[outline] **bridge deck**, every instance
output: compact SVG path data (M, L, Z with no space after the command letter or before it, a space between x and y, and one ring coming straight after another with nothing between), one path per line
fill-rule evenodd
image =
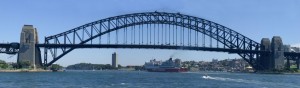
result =
M112 44L86 44L82 45L78 44L38 44L35 46L40 47L58 48L136 48L153 49L170 49L193 50L210 51L220 52L237 53L269 53L268 51L264 51L248 50L236 49L218 48L206 47L202 47L184 46L175 46L157 45L130 45Z
M19 43L0 43L0 53L13 54L17 54L17 53L19 49Z

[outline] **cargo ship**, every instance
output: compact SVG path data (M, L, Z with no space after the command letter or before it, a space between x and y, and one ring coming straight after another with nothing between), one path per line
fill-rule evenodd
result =
M149 61L151 62L145 62L144 66L147 71L152 72L186 72L188 71L187 68L185 68L181 67L181 60L179 59L172 60L172 58L170 58L170 59L163 62L161 61L156 61L155 59L151 60Z

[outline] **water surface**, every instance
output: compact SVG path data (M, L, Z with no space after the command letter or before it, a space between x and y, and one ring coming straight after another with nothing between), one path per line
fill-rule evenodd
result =
M68 71L66 72L51 72L29 73L0 73L0 88L18 87L21 88L58 88L56 87L65 88L212 88L210 87L217 88L300 88L300 75L266 74L235 73L217 72L197 72L175 73L159 73L155 72L133 71ZM203 77L205 73L209 77Z

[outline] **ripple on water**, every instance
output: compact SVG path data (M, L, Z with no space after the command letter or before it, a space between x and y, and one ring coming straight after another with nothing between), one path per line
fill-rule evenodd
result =
M123 88L176 88L192 88L215 87L230 88L234 87L247 88L272 88L276 87L295 88L300 88L299 79L297 79L297 75L268 75L248 74L216 72L207 73L209 76L206 78L203 77L203 73L194 72L184 73L166 73L144 72L139 72L131 71L133 72L115 71L98 71L92 72L84 71L76 71L72 72L68 72L48 73L0 73L0 88L7 88L18 87L33 88L31 87L40 88L40 87L47 88L53 88L57 87L70 88Z

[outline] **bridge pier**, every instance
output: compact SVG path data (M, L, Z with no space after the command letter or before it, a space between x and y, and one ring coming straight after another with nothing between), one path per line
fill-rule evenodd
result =
M261 54L260 63L264 68L263 70L280 70L284 69L285 65L284 67L284 55L283 44L282 40L279 36L275 36L273 37L271 43L270 40L267 38L263 38L261 41L261 50L264 51L271 51L271 53L267 54Z
M266 54L265 53L261 54L259 60L257 61L261 61L258 63L260 64L264 67L259 70L268 70L272 69L271 62L270 64L271 60L272 62L270 54ZM262 51L271 51L271 42L269 38L263 38L261 41L261 48L260 46L261 50Z
M296 61L297 69L299 69L300 71L300 57L297 57Z
M286 69L289 70L290 68L290 60L295 58L293 57L291 58L287 57L286 60L287 58L286 63Z
M284 68L284 54L283 43L281 37L277 36L274 36L272 39L271 47L271 51L272 51L271 57L273 61L272 65L274 69L279 70L285 69Z
M38 36L36 28L35 28L31 25L24 25L22 29L20 40L20 47L18 55L17 63L23 67L29 66L34 68L34 69L38 68L42 66L41 63L41 56L40 49L35 46L37 43L38 45Z

